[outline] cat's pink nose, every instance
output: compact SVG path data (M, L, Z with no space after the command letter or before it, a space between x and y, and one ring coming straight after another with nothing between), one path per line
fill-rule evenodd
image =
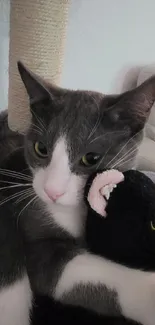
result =
M44 190L47 195L51 200L55 201L59 198L65 193L63 192L61 192L55 191L46 187L45 186Z

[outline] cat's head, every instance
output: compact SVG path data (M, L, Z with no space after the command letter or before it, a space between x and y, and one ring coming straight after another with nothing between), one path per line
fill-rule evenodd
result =
M25 152L27 161L33 173L34 178L33 185L36 193L45 203L72 206L78 205L82 198L84 186L89 175L96 170L108 168L116 168L122 171L132 168L134 165L138 147L142 137L142 132L150 111L155 99L155 77L151 78L139 87L135 89L120 95L111 95L105 96L101 93L85 91L75 91L63 89L50 85L27 69L20 63L18 63L19 72L24 83L30 99L30 107L32 115L32 119L30 127L25 138Z

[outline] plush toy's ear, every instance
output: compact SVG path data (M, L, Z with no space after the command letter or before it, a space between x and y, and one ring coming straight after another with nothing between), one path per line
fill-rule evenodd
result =
M51 96L49 90L45 81L41 78L28 69L22 62L18 61L17 66L18 64L18 69L22 80L25 86L27 92L30 99L30 104L32 104L40 101L47 98L51 98L49 97Z

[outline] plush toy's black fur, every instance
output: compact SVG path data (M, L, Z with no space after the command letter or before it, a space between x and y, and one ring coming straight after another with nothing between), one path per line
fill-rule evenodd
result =
M125 178L124 182L118 184L116 189L112 193L108 202L107 209L107 217L105 218L99 215L88 206L88 216L86 224L86 241L89 248L93 253L102 255L112 260L131 267L140 268L147 270L155 270L155 230L152 229L151 223L155 225L155 184L144 174L138 171L131 170L124 173ZM90 179L86 188L86 196L91 183L92 179Z

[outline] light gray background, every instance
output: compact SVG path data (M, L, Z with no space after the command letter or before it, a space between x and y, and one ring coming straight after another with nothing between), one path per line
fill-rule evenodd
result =
M9 0L0 0L0 109L4 109L7 107L7 103L8 83L8 58L9 40L9 12L10 8L9 4Z
M72 0L69 15L69 19L62 80L62 86L74 88L92 89L106 92L119 92L125 75L131 67L135 66L140 67L146 64L155 63L155 0ZM8 69L9 19L9 0L0 0L0 109L7 107L7 98L8 80L7 73Z
M70 11L66 49L62 85L73 88L87 88L94 89L105 92L116 91L120 91L124 76L129 69L134 66L141 66L155 62L155 0L73 0Z

